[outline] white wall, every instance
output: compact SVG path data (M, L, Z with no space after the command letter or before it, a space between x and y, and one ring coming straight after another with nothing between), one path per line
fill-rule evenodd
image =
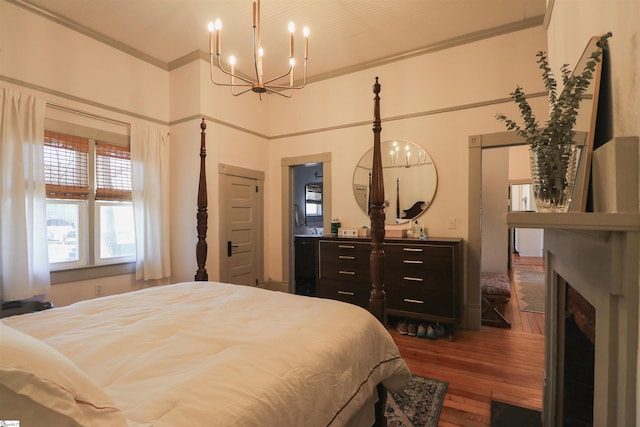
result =
M65 105L74 103L67 99L73 96L80 103L88 104L81 108L91 109L90 105L103 104L114 108L167 122L169 115L169 77L168 72L66 28L60 25L3 0L0 4L0 75L3 80L14 79L16 84L22 84L52 92L46 99L55 98L55 91L64 94Z
M508 206L508 194L509 182L508 178L509 158L509 148L503 148L484 149L482 155L482 172L481 233L482 237L481 260L481 272L502 273L506 274L508 269L509 243L508 228L506 222L506 214Z
M555 0L548 31L550 63L555 71L564 63L575 65L591 37L601 35L610 31L614 35L608 40L610 45L614 117L614 136L640 136L640 101L637 95L640 91L640 18L640 2L636 0L593 0L581 2L573 0Z
M613 36L609 41L611 57L611 76L614 116L614 136L640 136L640 51L640 0L595 0L580 2L572 0L556 0L548 30L550 60L555 70L563 63L575 64L590 37L601 35L609 31L613 32ZM640 405L640 380L637 380L636 399L636 425L640 425L640 413L637 409Z

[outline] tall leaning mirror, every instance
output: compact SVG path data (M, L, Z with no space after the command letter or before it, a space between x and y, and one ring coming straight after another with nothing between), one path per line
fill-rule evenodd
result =
M403 140L388 140L381 143L382 164L384 176L386 213L386 223L395 223L402 220L409 220L414 219L427 210L435 197L437 186L437 172L431 156L421 147L411 141ZM373 161L373 147L362 156L355 169L353 180L353 190L356 201L364 213L368 214L370 184Z

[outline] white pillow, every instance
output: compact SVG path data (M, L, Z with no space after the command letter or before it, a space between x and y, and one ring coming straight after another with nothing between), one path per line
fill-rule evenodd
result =
M4 419L21 420L21 425L74 426L127 426L124 416L109 396L86 375L70 360L52 347L41 341L7 326L0 321L0 416Z

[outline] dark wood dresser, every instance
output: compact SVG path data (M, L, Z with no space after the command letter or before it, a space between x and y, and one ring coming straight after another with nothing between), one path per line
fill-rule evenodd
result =
M312 296L316 296L316 281L318 274L318 243L320 236L301 236L297 235L294 239L295 277L295 293L301 295Z
M386 293L388 315L427 321L444 323L454 325L461 315L462 303L462 271L463 240L459 238L432 238L425 240L406 238L404 239L386 239L384 244L385 258L383 275ZM317 296L335 299L367 307L371 289L370 257L371 247L369 238L348 238L322 237L319 243L319 265L316 292Z

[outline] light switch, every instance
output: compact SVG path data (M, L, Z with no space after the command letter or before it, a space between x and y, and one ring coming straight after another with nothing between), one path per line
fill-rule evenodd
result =
M456 227L456 218L454 217L449 217L448 220L448 228L451 229L455 229Z

